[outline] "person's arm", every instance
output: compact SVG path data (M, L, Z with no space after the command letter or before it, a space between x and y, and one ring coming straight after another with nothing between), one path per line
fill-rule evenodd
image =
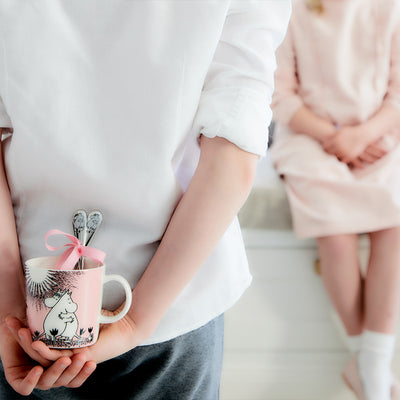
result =
M375 142L394 129L400 129L400 110L389 103L385 102L381 108L368 120L364 123L360 125L360 129L362 129L366 138L368 144ZM400 93L400 87L399 89L399 95Z
M395 1L395 9L393 9L391 14L393 18L393 20L389 22L394 26L391 42L390 67L388 87L385 97L383 102L384 106L390 106L395 109L400 113L400 3Z
M41 369L32 369L30 374L24 375L22 371L22 365L29 365L28 357L23 356L20 348L11 334L5 322L7 315L14 315L25 321L25 300L23 288L23 276L20 258L18 241L11 197L6 177L3 156L2 142L0 141L0 355L5 369L10 367L13 368L13 380L18 383L26 377L28 382L35 378L37 373L41 373ZM0 140L4 129L0 128ZM19 362L21 368L16 367Z
M295 132L301 134L307 135L311 137L322 144L329 138L330 138L336 133L336 129L333 123L320 117L313 113L310 109L303 105L296 111L292 117L289 122L289 127Z
M18 239L16 230L15 221L11 197L6 177L3 159L2 144L0 140L0 286L0 324L4 326L5 317L10 314L15 315L23 319L25 318L25 307L23 285L23 277L19 251ZM0 127L0 138L4 130Z
M274 120L280 124L288 125L298 110L305 107L301 95L299 94L300 86L298 71L297 52L293 38L293 27L295 15L293 15L289 25L288 30L284 40L277 50L276 57L277 67L274 76L274 89L271 106Z
M305 105L299 92L300 86L295 43L293 39L293 32L289 23L288 32L283 42L277 51L277 69L275 73L275 90L273 95L272 108L275 121L288 126L296 133L310 136L317 141L321 143L327 138L335 133L335 128L332 122L324 119L314 113Z
M198 167L190 184L174 213L159 247L143 276L133 291L133 307L130 314L135 323L144 328L145 336L150 334L178 295L194 276L211 253L241 207L248 195L253 181L258 156L242 150L223 138L211 138L201 137L201 155Z

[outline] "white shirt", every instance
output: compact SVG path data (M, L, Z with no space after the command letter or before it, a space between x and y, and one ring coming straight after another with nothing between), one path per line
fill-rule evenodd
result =
M101 209L105 220L92 245L106 252L107 273L122 273L134 287L155 251L173 211L196 167L199 151L196 139L201 133L209 137L224 137L247 151L262 155L266 149L275 62L274 51L283 38L290 12L290 0L236 1L62 0L0 0L0 126L13 127L13 135L5 141L5 162L14 205L22 260L49 254L44 245L44 234L55 227L71 233L71 216L76 209ZM147 343L164 341L201 326L230 307L240 296L251 281L238 223L234 221L212 255L171 308ZM121 303L122 290L113 287L105 292L104 307L113 308Z

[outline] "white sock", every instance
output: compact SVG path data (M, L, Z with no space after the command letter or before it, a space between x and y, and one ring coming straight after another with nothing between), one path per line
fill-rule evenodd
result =
M359 371L367 400L390 400L391 384L392 379L391 370L391 363L394 350L395 336L391 334L387 334L376 332L366 330L363 334L361 343L361 347L358 359Z
M362 339L362 334L358 334L360 335L347 335L346 339L346 343L348 348L352 354L355 354L360 351L361 347Z

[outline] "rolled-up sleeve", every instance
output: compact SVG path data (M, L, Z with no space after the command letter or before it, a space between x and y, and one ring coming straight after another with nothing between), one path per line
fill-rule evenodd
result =
M268 127L271 121L272 113L270 106L274 85L274 73L276 66L275 51L284 37L291 11L291 5L290 0L264 0L258 1L242 0L232 2L226 18L223 30L211 64L207 74L195 120L195 126L198 132L210 138L217 136L225 138L244 150L260 155L264 155L268 145Z
M12 128L12 124L9 115L8 115L5 107L1 97L0 98L0 128Z
M277 62L278 66L275 75L275 90L272 103L273 117L277 122L287 125L290 121L298 109L303 105L303 101L298 93L299 85L297 70L297 65L291 29L289 25L288 32L282 44L277 51Z

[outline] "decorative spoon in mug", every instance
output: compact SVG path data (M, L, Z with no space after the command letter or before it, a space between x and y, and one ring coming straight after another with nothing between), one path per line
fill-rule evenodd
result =
M79 210L74 213L73 218L73 224L74 236L78 238L84 246L88 246L92 241L95 234L102 222L103 216L101 212L97 210L91 212L88 216L84 210ZM84 259L82 256L75 267L75 269L84 269Z
M96 210L97 211L93 211L88 215L87 219L86 228L85 241L84 245L87 246L91 243L96 232L102 223L103 217L102 213L100 211ZM82 270L84 267L84 260L82 257Z
M97 211L93 211L88 215L86 225L86 237L84 245L87 246L90 244L93 239L94 235L101 224L103 219L103 215L100 211L96 210Z
M77 210L73 215L72 221L73 229L74 236L80 240L82 244L85 244L86 240L87 213L83 210ZM82 257L80 257L75 268L76 269L82 269L83 267L83 261Z

